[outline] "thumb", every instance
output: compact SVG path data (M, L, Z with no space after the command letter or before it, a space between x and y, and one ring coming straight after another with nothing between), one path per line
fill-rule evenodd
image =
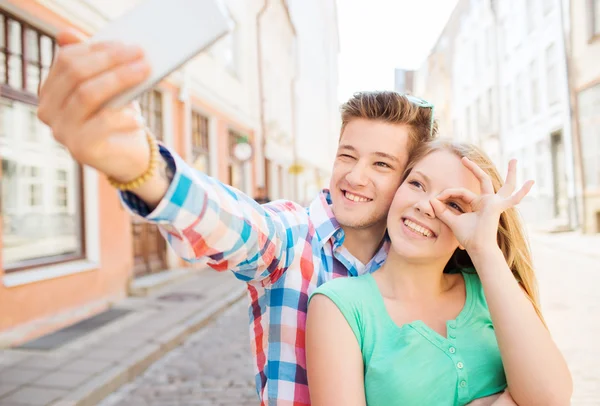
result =
M58 34L56 38L58 45L62 47L64 46L77 44L86 40L85 36L79 32L71 29L66 29L68 30L63 31Z
M431 205L434 210L435 216L443 222L452 229L456 219L457 215L451 212L446 205L439 200L435 198L430 201Z

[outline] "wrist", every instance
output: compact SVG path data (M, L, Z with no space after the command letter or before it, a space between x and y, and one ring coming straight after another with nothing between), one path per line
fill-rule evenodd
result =
M493 246L488 246L468 248L467 252L473 263L477 262L486 261L500 257L504 259L504 255L502 251L498 245L494 244Z
M171 184L174 177L174 173L172 168L168 164L164 157L159 154L158 163L157 167L152 176L147 181L131 191L133 193L146 203L151 211L155 209L166 194Z

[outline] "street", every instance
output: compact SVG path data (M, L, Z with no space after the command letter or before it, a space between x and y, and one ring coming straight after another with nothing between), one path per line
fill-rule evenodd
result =
M217 406L256 406L258 402L255 388L248 329L247 300L242 298L216 320L189 338L182 346L175 349L153 365L142 375L130 384L126 385L103 401L100 406L202 406L206 405Z
M245 298L234 305L214 322L193 336L182 346L174 350L147 370L144 374L105 400L100 406L126 406L213 405L217 406L234 405L258 405L254 388L252 363L249 350L247 310ZM596 343L600 330L600 296L598 292L600 281L600 258L558 250L556 246L535 243L534 248L534 259L539 280L544 314L555 339L567 359L572 372L575 385L572 406L600 406L600 348Z

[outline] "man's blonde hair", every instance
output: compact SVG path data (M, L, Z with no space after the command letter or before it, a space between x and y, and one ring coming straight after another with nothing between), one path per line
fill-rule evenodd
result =
M406 96L394 91L369 91L357 93L341 106L341 117L342 121L340 139L347 124L354 119L363 119L376 120L392 124L406 124L409 128L409 152L422 143L432 140L437 134L437 123L432 117L433 109L417 105Z

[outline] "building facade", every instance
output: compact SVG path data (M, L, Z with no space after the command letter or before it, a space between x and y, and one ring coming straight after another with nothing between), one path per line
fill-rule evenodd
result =
M434 45L430 53L414 75L414 94L419 97L431 102L435 105L435 115L439 125L440 136L450 138L456 138L461 134L455 134L455 123L453 115L453 92L455 88L454 78L456 37L465 13L469 6L470 0L459 0L440 36Z
M312 201L321 189L328 187L340 132L340 116L337 92L338 84L338 63L339 43L336 4L335 0L290 0L289 5L293 21L297 32L297 45L298 67L295 88L295 132L296 164L290 169L296 176L296 201L305 205Z
M182 261L169 250L156 228L128 215L104 177L89 169L79 167L53 139L48 128L36 119L37 86L47 72L56 51L55 36L60 29L72 28L89 35L139 2L135 0L123 1L87 0L59 1L5 0L0 3L0 144L2 194L0 233L0 346L15 345L104 310L110 303L125 297L132 280L152 273L185 267ZM148 125L157 137L195 167L251 195L256 192L256 187L269 182L281 186L273 192L276 197L293 198L292 174L286 170L294 163L294 107L292 102L296 76L295 33L286 2L279 0L254 1L228 0L226 5L235 23L234 31L139 98L141 109ZM251 159L240 161L233 151L239 143L248 143L252 150Z
M566 52L562 16L562 3L558 0L499 1L481 0L460 0L446 30L428 61L426 79L420 78L416 82L438 87L437 78L445 79L450 77L450 85L441 85L450 95L431 92L431 101L440 106L443 122L441 128L442 135L450 115L453 129L447 131L456 139L476 143L486 151L504 173L509 159L515 158L519 160L518 175L519 182L529 179L536 179L536 186L519 207L524 217L533 228L547 230L561 230L579 227L579 218L577 214L575 166L566 64ZM450 60L451 74L444 72ZM442 47L451 51L438 52ZM438 75L433 74L434 69L441 71Z
M570 7L571 50L570 69L573 94L574 115L577 121L575 126L578 144L575 153L581 165L580 180L583 191L581 218L583 230L588 233L600 233L600 63L600 0L570 0Z

